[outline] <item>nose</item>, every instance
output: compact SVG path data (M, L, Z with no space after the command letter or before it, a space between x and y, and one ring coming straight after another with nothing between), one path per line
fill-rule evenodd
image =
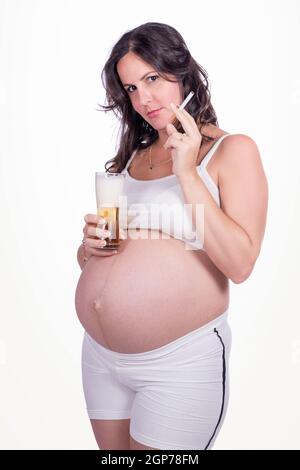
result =
M152 100L152 96L150 91L146 89L142 89L144 90L140 90L139 95L139 97L140 105L146 107Z

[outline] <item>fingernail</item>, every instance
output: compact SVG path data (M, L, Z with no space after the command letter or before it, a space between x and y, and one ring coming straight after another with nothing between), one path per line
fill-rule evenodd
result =
M103 239L106 237L105 230L103 234L103 229L102 229L97 226L95 230L96 234L97 237L101 239Z

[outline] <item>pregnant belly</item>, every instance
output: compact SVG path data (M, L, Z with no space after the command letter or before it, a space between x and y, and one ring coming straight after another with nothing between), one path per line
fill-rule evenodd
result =
M203 325L225 311L228 305L228 281L224 276L211 262L204 251L187 251L182 241L173 238L155 240L149 239L122 240L119 254L108 257L91 257L82 271L76 290L75 304L78 317L86 331L98 342L111 350L127 353L137 353L157 348Z

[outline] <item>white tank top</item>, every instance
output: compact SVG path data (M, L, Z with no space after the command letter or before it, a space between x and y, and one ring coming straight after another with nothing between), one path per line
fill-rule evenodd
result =
M191 204L185 204L180 184L178 183L176 175L170 175L156 179L140 180L132 177L128 172L128 168L137 151L136 149L129 159L122 173L125 174L125 179L123 195L120 210L121 224L124 229L135 229L137 228L159 230L163 234L162 238L166 239L172 237L179 239L185 242L185 248L188 250L196 250L200 249L204 250L203 245L203 232L198 236L192 223L192 208ZM225 134L218 139L196 168L198 173L219 207L220 207L220 200L219 189L205 168L213 155L224 138L231 134ZM199 204L199 209L197 213L197 227L199 227L199 222L203 228L204 214L203 205Z

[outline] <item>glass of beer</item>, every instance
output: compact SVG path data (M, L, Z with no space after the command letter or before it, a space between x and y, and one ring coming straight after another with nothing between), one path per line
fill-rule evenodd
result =
M123 192L123 188L125 175L121 173L97 172L95 174L95 183L97 206L97 215L105 219L105 224L101 228L110 231L110 237L105 238L106 244L102 249L117 249L120 243L120 216L119 212L120 203L119 199Z

